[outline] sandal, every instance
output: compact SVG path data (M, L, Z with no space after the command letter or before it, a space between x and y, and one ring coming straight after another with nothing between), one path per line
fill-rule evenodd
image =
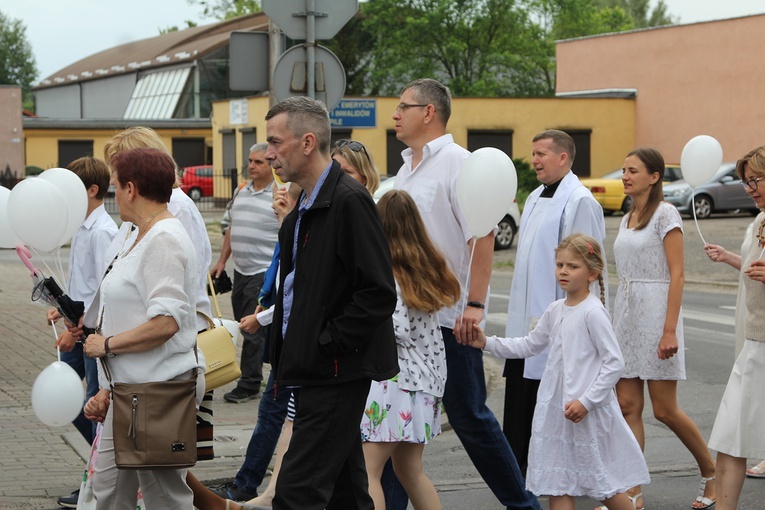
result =
M637 500L641 498L642 498L643 495L641 491L640 493L634 496L627 495L628 498L632 504L634 510L645 510L645 506L637 508ZM594 509L597 510L608 510L607 506L603 505L596 508Z
M627 495L628 498L632 504L634 510L645 510L645 506L639 507L638 509L637 505L637 501L638 499L642 499L643 494L641 492L634 496Z
M693 503L701 503L702 506L695 506L692 504L691 508L695 510L703 510L711 508L716 504L716 500L704 496L707 482L715 480L715 476L709 477L703 477L702 475L699 490L699 494Z
M765 478L765 461L763 461L751 468L747 469L746 476L752 478Z

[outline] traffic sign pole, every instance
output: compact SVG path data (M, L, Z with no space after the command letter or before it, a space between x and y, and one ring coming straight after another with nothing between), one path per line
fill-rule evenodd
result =
M306 0L306 33L307 55L307 93L308 97L315 98L315 45L316 41L315 36L315 0Z

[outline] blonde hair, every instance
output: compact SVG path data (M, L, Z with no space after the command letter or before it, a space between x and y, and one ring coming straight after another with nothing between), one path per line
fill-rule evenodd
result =
M588 269L592 272L596 272L600 289L600 300L605 306L605 286L602 274L604 269L604 259L602 253L602 249L597 241L592 237L582 234L572 234L565 238L558 246L555 250L556 255L560 251L565 250L581 258Z
M372 195L376 192L380 184L380 178L378 169L375 165L371 154L362 143L351 140L341 140L336 143L331 152L331 156L339 155L345 158L348 162L358 173L364 177L366 181L365 186ZM353 150L350 143L356 143L361 146L361 150ZM341 142L347 142L342 145Z
M432 313L444 307L454 305L460 297L460 283L450 269L444 257L436 247L428 235L416 205L409 194L401 190L392 190L385 194L378 203L384 231L390 245L394 277L400 289L402 299L408 307Z
M744 157L737 161L736 168L736 173L742 181L746 181L745 172L747 166L754 173L760 176L765 176L765 144L748 152Z
M159 135L152 128L141 126L133 126L122 131L114 135L106 144L104 148L104 158L108 165L112 166L112 159L118 154L127 150L138 148L150 148L159 150L168 155L173 162L175 169L176 181L173 187L179 187L179 169L163 141Z

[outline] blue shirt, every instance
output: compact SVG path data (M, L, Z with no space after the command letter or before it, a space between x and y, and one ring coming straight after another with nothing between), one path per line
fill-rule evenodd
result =
M282 336L286 341L286 332L293 302L293 291L296 261L301 220L303 215L313 204L328 175L330 169L332 165L332 160L325 169L319 178L314 188L310 197L306 197L305 192L301 195L302 199L298 208L298 219L296 223L293 242L292 261L290 271L287 275L284 282Z

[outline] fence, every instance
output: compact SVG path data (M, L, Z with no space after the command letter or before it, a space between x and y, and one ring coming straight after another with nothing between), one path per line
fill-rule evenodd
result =
M228 169L221 171L214 171L211 166L205 167L192 167L185 169L181 182L181 189L192 198L200 211L216 211L225 209L240 181L237 168ZM111 188L104 201L107 212L112 213L118 213L118 208Z

